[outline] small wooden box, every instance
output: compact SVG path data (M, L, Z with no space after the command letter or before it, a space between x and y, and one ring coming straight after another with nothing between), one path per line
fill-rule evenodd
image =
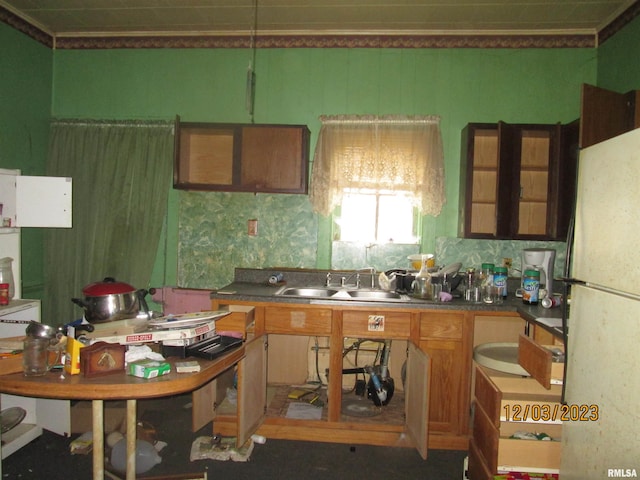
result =
M4 375L14 373L23 372L23 357L22 353L20 353L5 357L0 358L0 375Z
M86 377L92 377L125 371L125 355L126 347L123 345L104 342L98 342L90 346L80 349L80 361L82 374Z
M0 357L0 375L22 372L23 370L23 366L22 361L23 357L22 353L15 353L17 354L8 355L4 357ZM0 346L6 351L17 351L23 349L24 336L20 336L16 337L9 337L0 339Z

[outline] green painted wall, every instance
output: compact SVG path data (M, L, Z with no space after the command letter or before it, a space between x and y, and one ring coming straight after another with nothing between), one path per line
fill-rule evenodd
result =
M0 168L21 169L24 175L45 175L51 102L53 63L53 51L3 23L0 24ZM23 297L34 298L42 298L43 266L43 233L41 229L22 229L22 283Z
M620 92L626 92L633 90L640 89L640 48L640 16L622 30L602 44L598 49L598 67L597 86Z
M277 49L257 51L256 68L257 76L255 122L307 124L312 132L312 153L320 125L317 117L322 114L354 113L440 114L445 154L447 204L439 218L425 218L423 249L433 252L437 236L456 236L460 138L461 130L467 122L568 122L578 117L580 84L596 82L596 51L591 49L429 49ZM66 117L120 118L171 118L178 114L184 121L249 122L245 109L245 80L251 52L244 50L142 50L56 51L54 55L54 81L53 116ZM160 283L192 287L214 287L223 285L233 276L233 265L223 261L226 249L234 247L233 264L247 267L272 266L271 257L296 264L282 266L329 266L330 242L328 222L310 212L307 196L290 196L285 205L266 194L251 199L238 195L209 193L195 194L175 191L171 193L166 248L159 252L154 281ZM261 226L280 230L276 241L253 245L246 239L246 220L254 211L262 215ZM200 208L208 213L209 227L199 234L182 214ZM185 258L191 255L202 259L215 256L218 260L196 272ZM305 210L309 218L298 225L280 221L293 211L301 219ZM293 259L283 253L303 247L305 254ZM180 271L189 270L193 273L178 273L178 246L180 242Z

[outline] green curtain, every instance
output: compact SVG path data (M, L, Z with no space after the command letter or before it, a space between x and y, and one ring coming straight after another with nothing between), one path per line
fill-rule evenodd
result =
M48 229L45 235L45 289L42 310L44 324L61 325L82 317L83 310L71 302L71 298L82 298L82 289L85 285L109 277L128 283L138 289L148 288L164 221L166 217L168 192L171 186L174 140L174 122L62 120L55 120L51 123L47 174L51 176L73 177L73 227L69 229Z

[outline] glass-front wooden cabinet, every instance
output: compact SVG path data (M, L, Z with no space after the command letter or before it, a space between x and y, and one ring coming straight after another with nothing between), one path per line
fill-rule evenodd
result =
M554 124L511 124L500 122L495 124L471 123L463 130L460 199L460 235L469 238L565 240L572 209L575 185L578 127L577 121L568 125Z
M297 193L306 194L308 190L309 130L305 125L237 124L199 123L181 122L177 118L176 125L174 187L178 189L275 193Z

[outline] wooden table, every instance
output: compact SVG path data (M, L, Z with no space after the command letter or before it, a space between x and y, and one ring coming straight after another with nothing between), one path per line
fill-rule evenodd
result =
M86 378L82 375L71 375L54 371L40 377L27 377L20 373L9 374L0 376L0 393L31 397L74 400L92 400L93 448L93 480L104 480L104 400L127 400L127 465L126 480L135 480L136 426L136 418L137 400L142 399L170 396L192 391L206 384L244 358L243 345L213 360L197 359L201 366L200 372L188 373L175 373L174 362L181 359L171 358L167 359L171 365L171 373L152 379L145 379L128 375L124 372L106 375L101 377Z

